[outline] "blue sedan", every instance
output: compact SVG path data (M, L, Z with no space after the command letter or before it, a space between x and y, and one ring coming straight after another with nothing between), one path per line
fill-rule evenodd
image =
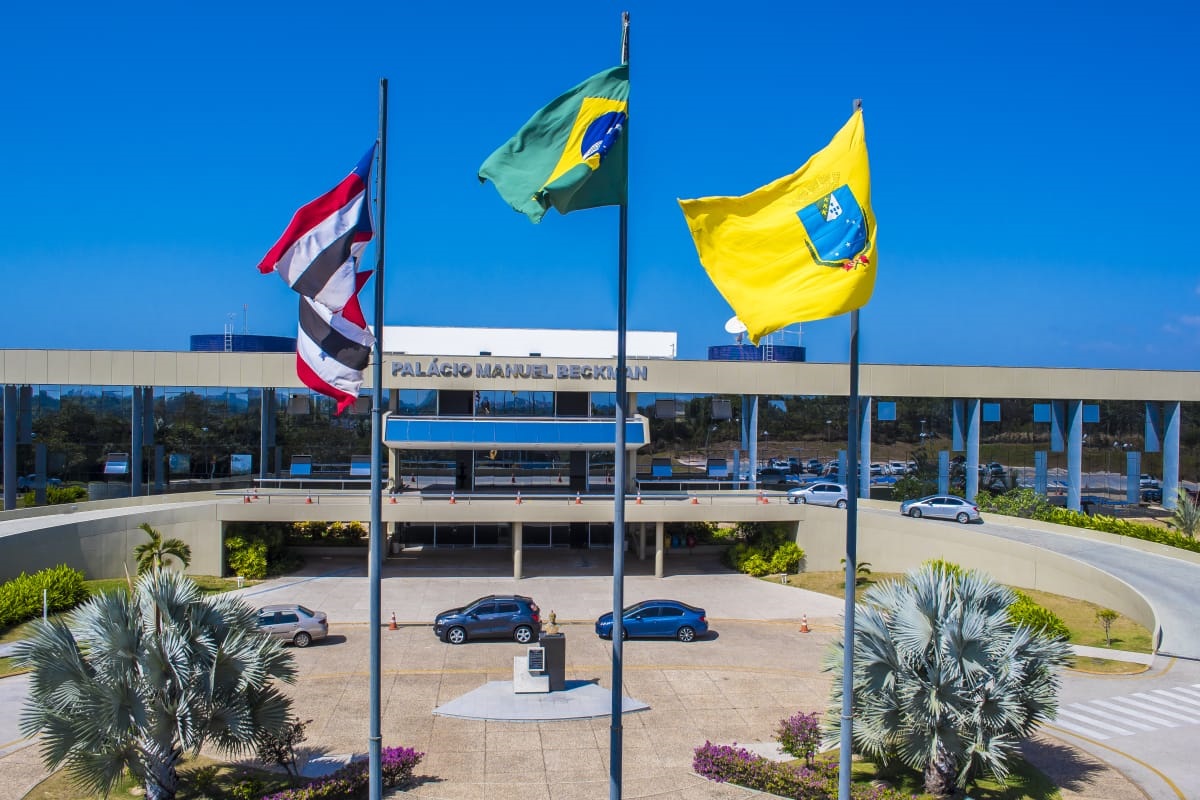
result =
M623 614L623 638L648 637L675 638L683 642L691 642L698 636L703 636L709 630L704 610L675 600L656 599L644 601L626 608ZM600 616L595 623L595 631L601 639L610 639L612 635L613 620L612 613L608 612Z

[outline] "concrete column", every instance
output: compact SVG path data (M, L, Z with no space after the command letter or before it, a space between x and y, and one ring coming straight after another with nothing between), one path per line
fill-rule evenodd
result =
M17 504L17 454L18 422L18 391L16 385L4 385L3 419L3 466L4 510L16 509Z
M1140 502L1140 471L1141 451L1130 451L1126 453L1126 482L1127 486L1126 497L1126 501L1133 506Z
M1048 495L1048 455L1047 451L1036 451L1034 454L1035 474L1034 483L1034 491L1039 494L1044 495Z
M273 443L272 438L272 427L274 408L275 390L271 388L263 388L260 400L260 444L259 467L258 473L260 480L268 477L268 465L270 448Z
M748 449L750 489L757 489L758 450L757 446L758 432L758 395L744 396L743 405L743 415L747 422L746 434L748 441L743 443Z
M637 547L638 557L639 560L646 560L646 523L643 522L638 524L638 543Z
M164 472L165 446L157 443L154 447L154 471L153 469L154 491L155 494L162 494L164 490Z
M1177 503L1177 492L1179 485L1179 459L1181 412L1179 402L1168 402L1163 404L1164 429L1163 448L1163 470L1162 481L1163 507L1169 510L1175 510Z
M1073 400L1066 403L1067 434L1067 508L1076 511L1081 510L1083 400Z
M40 442L35 445L35 471L38 476L38 482L35 491L35 505L44 507L47 503L47 446Z
M140 386L133 386L131 396L132 401L131 428L130 468L130 489L131 497L137 497L143 495L143 480L142 459L144 424L144 395Z
M979 458L981 411L981 401L977 399L966 400L966 420L967 424L965 476L965 498L973 503L978 493L979 483Z
M965 429L965 405L963 399L952 399L952 451L956 452L960 452L964 450Z
M860 431L860 444L859 467L860 471L859 484L859 497L870 498L871 477L870 473L871 453L871 422L873 399L869 396L860 396L859 403L860 417L859 421ZM851 480L847 479L847 486L851 486Z
M948 493L949 489L949 466L950 460L949 451L943 450L938 452L938 493L943 495Z
M514 581L523 579L523 522L517 521L512 523L513 572Z
M1050 402L1051 419L1050 452L1063 452L1065 448L1064 431L1067 426L1065 406L1063 401L1056 400Z
M655 522L655 578L664 578L664 522L660 520Z
M1144 443L1143 452L1159 452L1161 440L1163 439L1163 429L1162 410L1158 403L1145 402L1145 411Z

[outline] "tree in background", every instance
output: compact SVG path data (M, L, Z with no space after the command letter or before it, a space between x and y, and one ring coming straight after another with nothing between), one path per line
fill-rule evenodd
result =
M1010 622L1008 611L1015 598L1013 592L978 571L959 575L935 565L925 565L900 579L871 586L856 609L853 665L855 720L853 735L854 749L886 765L896 760L924 773L925 791L940 797L952 796L983 772L1004 780L1010 759L1019 755L1020 742L1057 711L1058 671L1071 654L1066 642ZM839 741L842 692L841 670L844 642L836 642L827 655L825 668L835 674L827 719L830 744Z
M134 550L138 576L150 571L159 572L165 566L171 566L171 557L178 558L184 570L191 564L191 547L178 538L164 539L160 533L146 522L138 526L150 537L150 541L136 546Z
M51 771L63 766L81 791L108 794L126 770L140 781L149 800L173 800L179 787L178 768L185 754L197 754L206 743L232 755L252 754L262 741L287 735L292 702L277 689L276 681L294 683L296 668L281 643L258 631L254 611L238 598L224 594L205 598L192 580L171 570L150 570L138 580L131 594L116 592L97 595L62 620L36 624L32 637L16 645L15 663L32 670L28 699L20 722L23 735L40 736L43 761Z

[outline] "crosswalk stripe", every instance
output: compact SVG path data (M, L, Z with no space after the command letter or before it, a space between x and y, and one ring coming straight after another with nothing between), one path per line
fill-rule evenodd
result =
M1180 723L1172 721L1143 712L1138 711L1117 704L1102 700L1093 700L1092 704L1104 706L1122 713L1122 714L1136 716L1142 719L1170 728L1175 728L1180 727Z
M1200 699L1194 699L1171 690L1155 689L1154 693L1162 695L1180 702L1190 704L1188 705L1200 706Z
M1114 697L1113 701L1134 706L1138 708L1184 721L1193 724L1195 724L1200 721L1182 714L1164 709L1160 707L1161 703L1157 703L1153 705L1126 697Z
M1173 690L1195 697L1200 698L1200 690L1196 690L1186 687L1177 687Z
M1056 719L1053 724L1061 728L1098 740L1105 740L1111 738L1107 735L1081 727L1059 719Z
M1101 712L1083 704L1073 704L1068 707L1078 708L1087 713L1092 714L1103 714L1105 718L1114 718L1123 725L1126 725L1148 731L1157 730L1153 726L1144 724L1129 718L1134 715L1123 710L1117 709L1122 712L1118 715L1114 715L1106 711ZM1093 705L1106 706L1102 701L1092 701Z
M1058 713L1060 721L1063 715L1076 719L1083 724L1103 728L1114 732L1119 735L1130 735L1132 732L1111 724L1075 712L1060 708Z

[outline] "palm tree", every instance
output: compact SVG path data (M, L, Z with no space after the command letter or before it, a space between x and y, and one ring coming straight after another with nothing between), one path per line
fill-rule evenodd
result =
M1008 773L1007 761L1018 753L1020 741L1056 713L1058 686L1057 668L1066 663L1070 650L1064 639L1054 639L1009 621L1007 612L1015 593L976 570L959 575L929 563L900 579L871 586L856 609L853 676L854 720L852 736L855 749L885 764L894 759L924 773L925 791L938 797L952 796L983 771L1003 780ZM827 655L825 668L834 672L834 685L826 722L830 731L827 741L835 744L840 736L842 642L837 642Z
M170 570L152 570L139 578L131 593L114 592L96 596L61 620L37 624L31 638L16 645L15 662L32 669L30 694L20 721L25 736L42 735L42 757L49 770L64 766L81 790L108 794L126 769L142 783L149 800L173 800L178 787L178 767L185 754L196 754L206 742L231 755L253 753L264 738L281 735L287 728L292 704L275 683L295 681L295 666L281 644L256 629L254 611L240 599L228 595L202 596L193 580Z
M1176 506L1173 521L1177 529L1189 538L1194 538L1198 527L1200 527L1200 507L1185 488L1178 488Z
M191 563L191 547L179 539L173 538L164 540L161 534L148 523L142 523L139 527L150 536L150 541L136 546L134 550L134 554L137 561L137 571L139 576L150 570L158 571L171 564L171 556L178 558L185 570Z

